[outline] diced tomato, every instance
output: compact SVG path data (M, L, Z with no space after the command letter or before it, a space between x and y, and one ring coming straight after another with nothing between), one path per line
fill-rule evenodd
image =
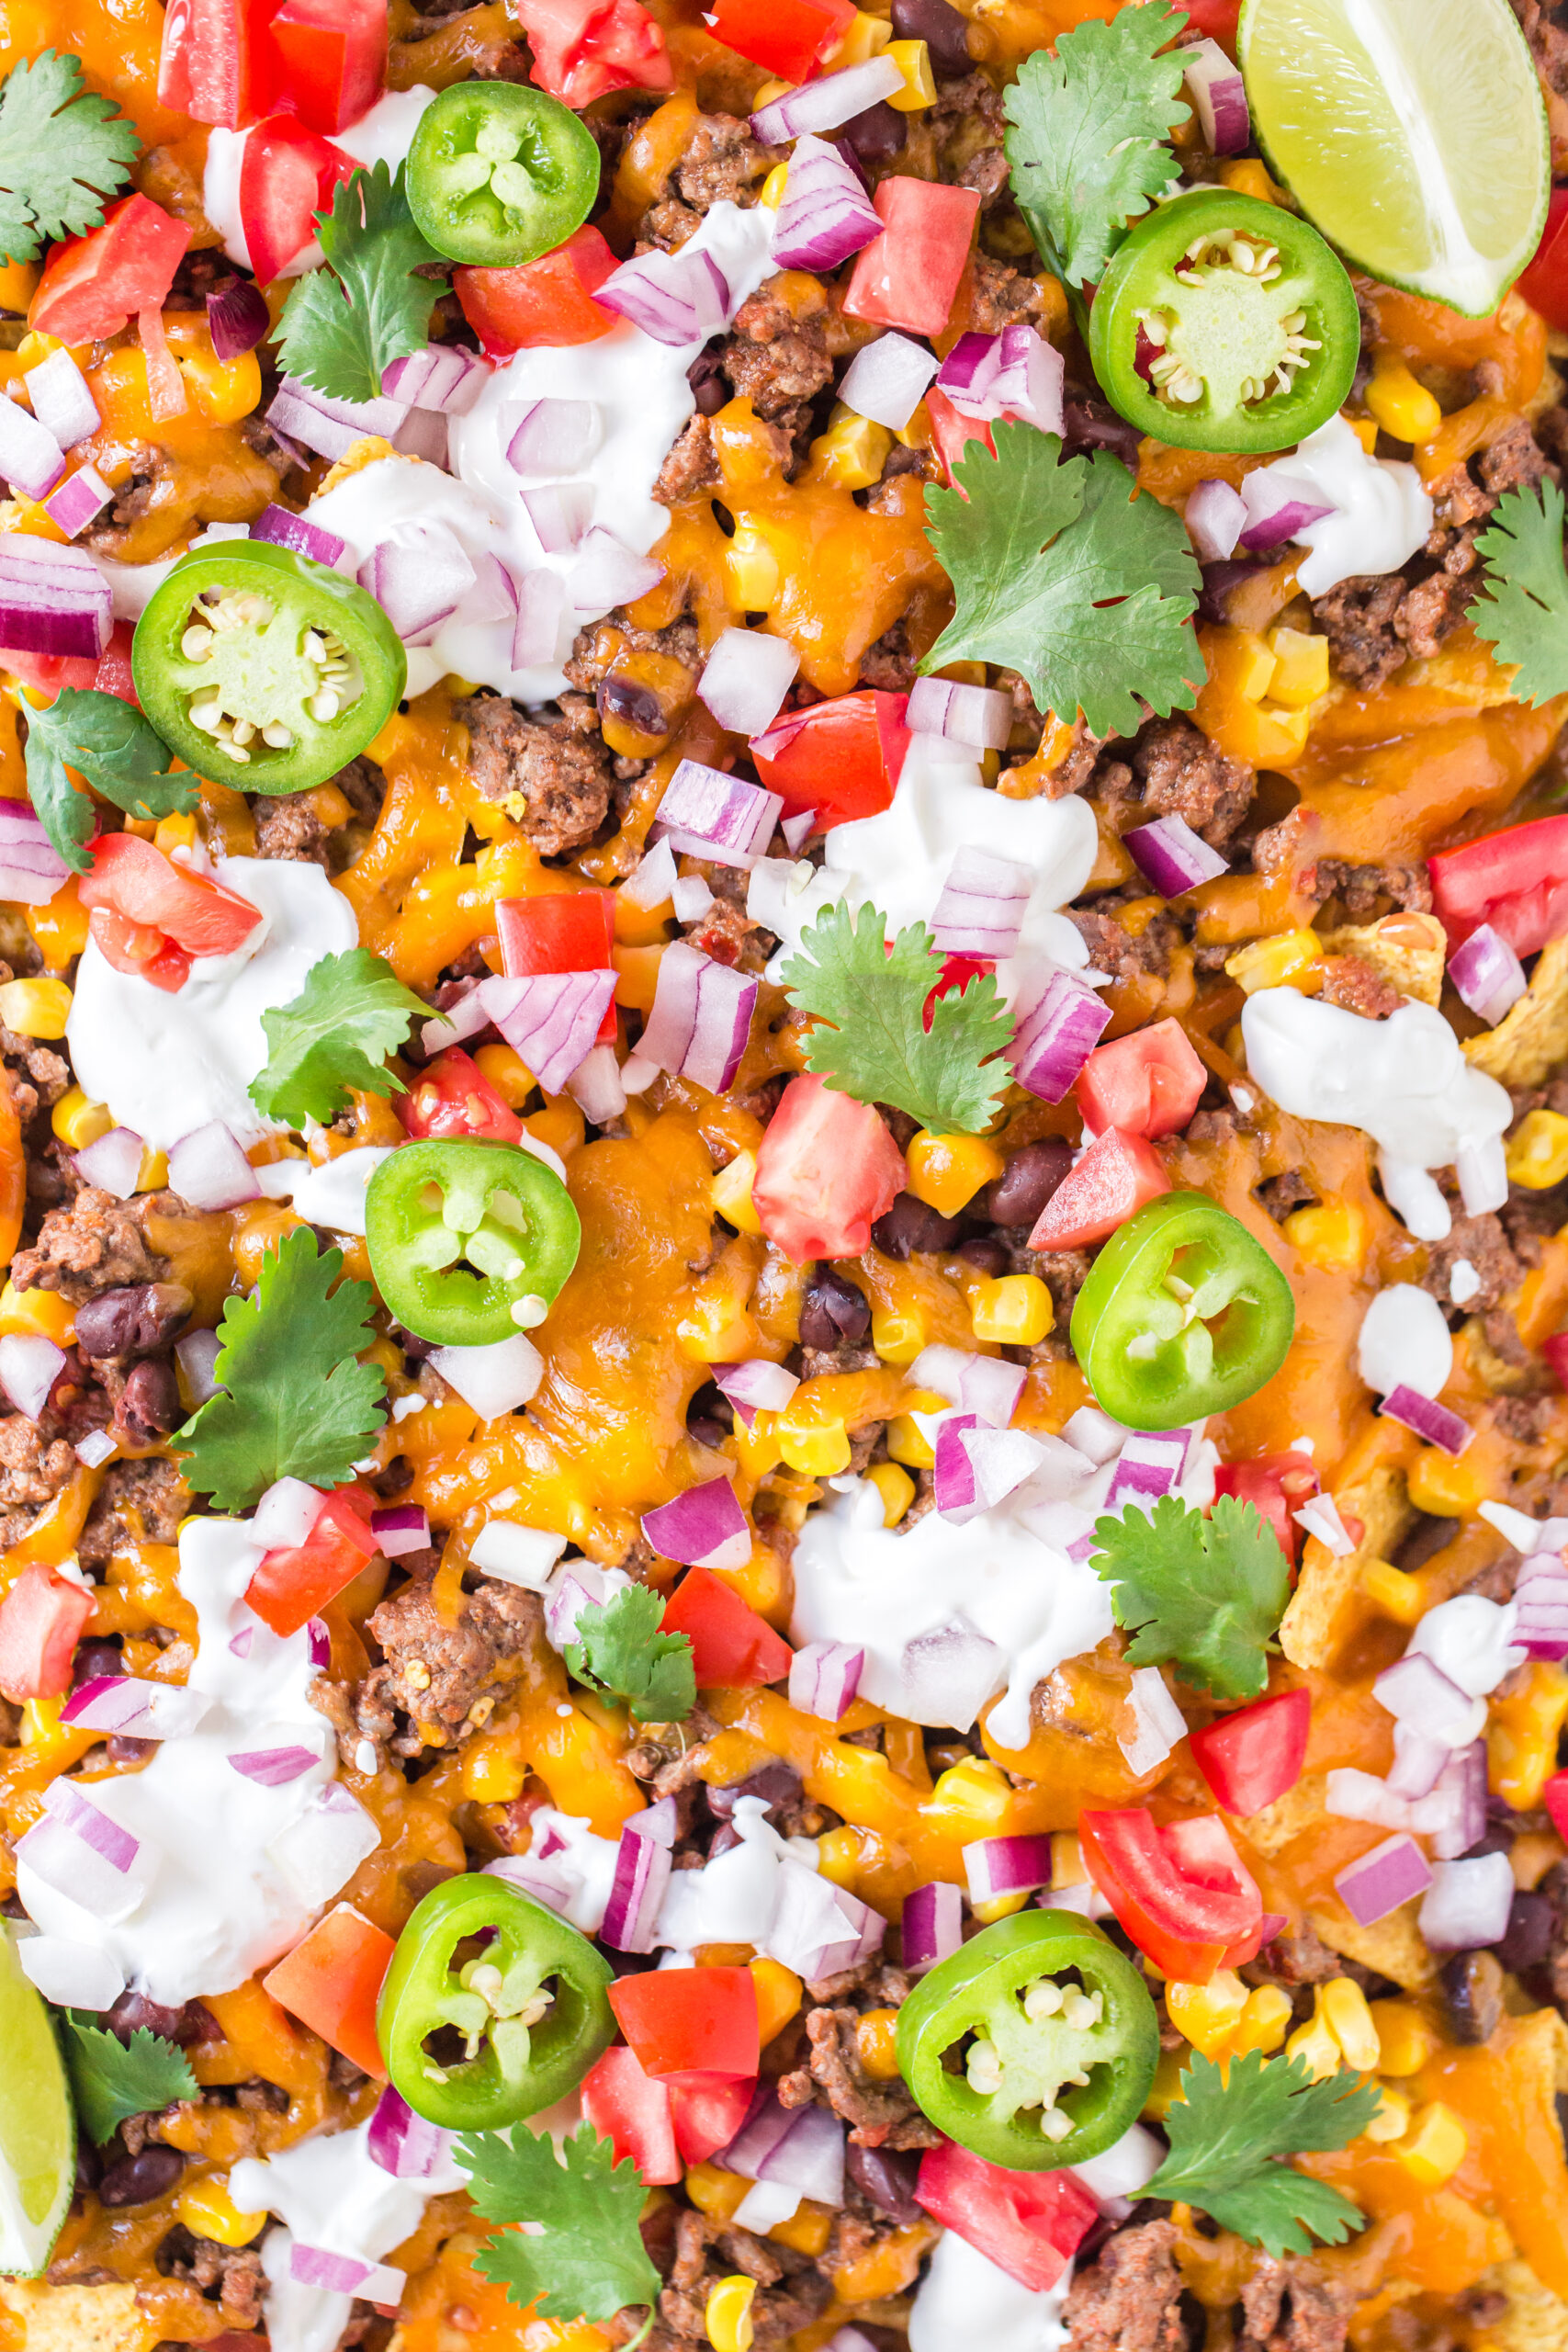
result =
M258 910L237 894L182 866L141 837L122 832L99 837L92 847L93 869L80 883L80 901L91 910L107 911L138 932L157 933L189 957L227 955L242 944L262 920Z
M48 656L5 649L4 666L34 693L52 698L63 688L96 689L137 705L130 667L131 623L123 620L116 623L107 647L96 657Z
M96 689L140 707L132 678L130 656L134 625L125 619L115 622L109 643L99 657L91 683Z
M458 267L452 280L461 308L488 357L503 360L523 348L575 346L599 339L618 323L617 315L594 302L591 296L620 265L600 231L585 224L562 244L531 263L513 267Z
M614 934L614 896L607 890L587 889L498 901L495 909L504 975L511 978L604 969L610 966ZM612 1002L600 1025L598 1043L613 1043L616 1035L616 1014Z
M393 1939L345 1903L338 1903L263 1979L263 1989L288 2012L367 2073L384 2081L386 2074L376 2032L377 1999L396 1948Z
M397 1114L408 1135L412 1138L436 1137L476 1138L515 1143L522 1134L522 1123L461 1047L449 1047L432 1062L407 1092L396 1099Z
M168 0L164 20L157 91L160 105L205 123L237 130L267 111L277 74L267 23L274 0Z
M757 743L767 742L771 748L765 755L752 746L757 773L768 788L783 797L786 817L815 810L818 831L878 814L890 807L911 735L904 720L908 696L878 690L862 690L820 703L780 719Z
M573 108L582 108L613 89L637 87L664 92L675 84L662 28L637 0L517 0L516 13L527 37L533 58L531 77L536 84Z
M883 180L872 199L885 229L858 256L842 306L848 315L933 337L945 329L968 254L980 203L979 191L900 175Z
M687 2077L750 2081L758 2075L761 2052L755 1981L746 1966L656 1970L620 1977L609 1988L609 1999L618 2023L645 2073L659 2079Z
M959 489L959 494L966 499L968 494L953 479L953 469L974 442L979 441L993 457L996 449L990 424L969 417L955 408L945 393L933 386L926 395L926 406L931 425L935 450L942 463L948 485Z
M1207 1071L1178 1020L1169 1018L1094 1049L1076 1081L1076 1096L1087 1125L1097 1136L1112 1127L1152 1139L1185 1128L1207 1083Z
M239 197L242 229L257 282L265 284L276 276L315 236L314 213L331 209L333 188L358 167L351 156L287 114L277 114L253 128L244 144L240 177Z
M1554 1827L1560 1836L1568 1841L1568 1770L1562 1770L1549 1777L1543 1785L1542 1801Z
M1187 15L1188 28L1218 40L1234 59L1237 43L1240 0L1181 0Z
M721 42L773 75L795 84L807 80L818 62L841 40L856 14L849 0L718 0L709 20L713 35Z
M945 2141L923 2154L914 2196L925 2211L1025 2287L1041 2293L1051 2290L1099 2216L1099 2208L1087 2189L1066 2170L1019 2172L996 2165L954 2143Z
M1221 1718L1189 1736L1191 1751L1218 1804L1231 1815L1245 1818L1263 1810L1294 1787L1303 1771L1311 1724L1310 1690L1303 1687L1278 1693Z
M1555 816L1516 826L1431 857L1428 861L1434 909L1447 929L1450 947L1459 945L1483 924L1488 924L1524 958L1568 929L1568 816Z
M389 41L387 0L286 0L272 19L271 35L280 58L280 80L296 112L310 130L329 136L357 122L378 100L385 85Z
M112 969L142 978L168 993L178 992L188 977L193 959L182 949L166 940L157 927L134 923L111 910L100 908L89 913L89 935Z
M599 2135L611 2141L616 2161L630 2158L649 2186L670 2186L682 2177L684 2167L676 2144L670 2086L647 2075L631 2047L618 2045L604 2052L581 2084L582 2115Z
M686 1634L692 1641L696 1681L703 1688L724 1686L753 1688L781 1680L789 1674L793 1654L787 1643L715 1571L700 1566L690 1568L665 1604L661 1630Z
M745 2122L756 2086L754 2082L739 2078L734 2080L669 2084L668 2088L677 2147L686 2165L701 2163L729 2144Z
M1028 1239L1031 1249L1059 1251L1103 1240L1150 1200L1171 1189L1170 1179L1150 1144L1140 1135L1131 1135L1112 1126L1096 1139L1069 1170L1043 1210Z
M275 1633L284 1637L299 1631L352 1582L378 1547L363 1509L357 1508L346 1489L327 1497L303 1544L276 1547L264 1555L245 1591L246 1602Z
M0 1690L13 1702L62 1697L71 1688L74 1647L96 1604L93 1593L36 1562L24 1568L0 1603Z
M1079 1812L1079 1847L1087 1871L1129 1936L1167 1976L1204 1984L1221 1966L1234 1966L1256 1955L1264 1915L1260 1893L1242 1864L1218 1815L1204 1816L1160 1826L1145 1808Z
M161 308L193 232L141 193L132 193L108 207L101 225L83 237L69 240L53 247L29 306L28 323L37 333L51 334L69 345L114 337L142 310Z
M1290 1561L1296 1562L1301 1532L1292 1514L1320 1491L1320 1478L1310 1455L1289 1453L1222 1465L1216 1473L1216 1495L1225 1494L1252 1504L1269 1523Z
M816 1076L803 1073L791 1080L763 1136L752 1187L752 1201L765 1234L793 1262L855 1256L868 1249L872 1224L890 1208L908 1180L904 1159L874 1107L830 1090Z

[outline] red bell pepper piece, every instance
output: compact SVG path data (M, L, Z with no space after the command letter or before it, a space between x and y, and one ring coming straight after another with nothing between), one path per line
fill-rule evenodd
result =
M385 85L389 44L388 11L384 0L286 0L272 19L271 35L279 55L282 79L291 104L309 130L329 136L357 122L378 100Z
M378 1547L363 1509L356 1507L347 1489L327 1496L307 1538L300 1545L277 1547L265 1554L245 1591L246 1602L275 1633L284 1637L300 1630L354 1580Z
M979 191L900 175L882 181L872 199L885 229L857 257L842 306L847 315L930 336L940 335L946 327L969 251L980 203Z
M752 1190L753 1204L765 1234L795 1262L860 1255L869 1245L872 1224L890 1208L908 1180L904 1159L874 1107L828 1089L818 1077L803 1073L791 1080L762 1138Z
M133 315L163 305L192 232L146 196L136 192L109 206L99 227L82 237L69 240L53 247L29 306L28 323L37 333L52 334L67 345L80 345L118 334Z
M260 118L271 103L278 69L267 29L272 0L168 0L162 36L157 93L160 105L207 124L238 130Z
M685 2165L700 2164L730 2143L745 2122L756 2086L754 2081L739 2080L694 2083L671 2082L667 2086L677 2147Z
M604 2052L581 2084L582 2115L599 2135L611 2141L616 2162L628 2158L636 2164L644 2182L650 2186L671 2185L682 2178L684 2167L676 2143L670 2086L647 2075L631 2047L618 2045Z
M608 890L586 889L499 901L495 909L504 975L511 978L608 969L614 939L614 897ZM598 1043L613 1043L616 1035L616 1015L613 1002L606 1010L598 1033Z
M922 2155L915 2195L920 2207L1014 2279L1039 2293L1051 2290L1099 2216L1099 2208L1087 2189L1066 2170L1022 2172L998 2166L954 2143L945 2141Z
M1555 1828L1560 1836L1568 1840L1568 1770L1562 1770L1549 1777L1542 1787L1542 1801Z
M713 1570L701 1566L690 1568L665 1604L662 1631L685 1634L692 1640L695 1677L699 1687L758 1687L783 1679L789 1673L793 1652L780 1635Z
M954 481L953 470L974 442L979 441L991 455L995 456L995 444L990 424L969 417L955 408L945 393L934 386L926 394L926 408L931 424L934 446L949 486L958 489L960 495L967 500L968 492Z
M758 775L769 789L782 795L786 817L815 810L818 831L880 813L891 805L911 736L904 719L908 696L878 690L863 690L825 701L780 719L751 746ZM757 747L765 742L771 747L764 754Z
M1534 256L1517 282L1518 294L1553 328L1568 332L1568 187L1559 185L1551 190L1545 224Z
M1063 1250L1103 1240L1149 1201L1172 1189L1165 1168L1146 1138L1111 1127L1095 1140L1070 1170L1043 1210L1030 1236L1029 1246L1034 1250Z
M1243 1867L1217 1815L1158 1826L1145 1808L1080 1812L1078 1828L1081 1855L1090 1876L1129 1936L1168 1977L1205 1984L1221 1966L1235 1966L1257 1953L1264 1916L1260 1892Z
M522 1133L522 1123L464 1050L454 1046L434 1059L407 1092L396 1099L397 1115L412 1138L438 1137L517 1142Z
M339 1903L263 1978L263 1989L288 2012L369 2075L385 2081L386 2072L375 2030L378 1996L395 1951L395 1940L346 1903Z
M664 1969L620 1977L608 1989L612 2009L643 2071L656 2078L694 2078L750 2081L758 2075L761 2052L755 1982L747 1966Z
M1075 1091L1086 1123L1097 1136L1111 1127L1152 1139L1185 1128L1201 1095L1209 1074L1178 1020L1169 1018L1095 1048L1078 1075Z
M714 38L777 77L795 84L807 80L818 63L841 41L856 13L849 0L718 0L710 19Z
M113 695L140 707L131 677L130 650L134 627L128 620L116 622L108 645L97 657L48 656L6 648L4 654L4 666L34 693L52 698L63 688L92 689Z
M931 1028L937 1000L951 993L961 993L972 979L994 972L996 967L994 958L950 954L943 957L940 977L927 997L922 1012L922 1026L929 1035Z
M24 1568L0 1603L0 1690L11 1701L62 1698L71 1690L73 1651L96 1604L94 1594L37 1562Z
M531 263L511 267L459 267L453 274L453 286L465 316L488 356L503 360L522 348L574 346L599 339L618 324L617 315L594 302L591 296L620 265L600 231L585 224L562 244Z
M1190 1735L1190 1749L1218 1804L1229 1814L1245 1818L1261 1811L1294 1787L1303 1768L1311 1723L1311 1695L1304 1686L1268 1697Z
M1320 1491L1320 1480L1311 1456L1289 1452L1222 1466L1216 1473L1216 1495L1228 1495L1253 1505L1269 1524L1287 1557L1293 1563L1297 1560L1301 1531L1292 1514Z
M637 0L517 0L517 12L533 54L532 79L537 85L572 107L581 109L611 90L632 87L668 92L675 83L662 28Z
M1552 1335L1541 1342L1540 1351L1562 1388L1568 1389L1568 1329ZM8 654L6 658L8 665L11 658Z
M288 115L278 114L255 126L245 141L241 167L239 197L242 229L256 280L264 285L276 277L316 235L314 214L331 209L333 188L358 169L354 158Z
M1530 956L1568 928L1568 815L1540 819L1433 855L1428 861L1434 909L1447 929L1450 946L1458 946L1483 924L1488 924L1522 956Z

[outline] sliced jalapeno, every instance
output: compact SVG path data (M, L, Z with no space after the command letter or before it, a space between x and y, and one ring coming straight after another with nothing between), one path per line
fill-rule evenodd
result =
M417 225L435 250L464 264L490 266L523 266L560 244L586 220L599 185L599 148L581 119L558 99L514 82L464 82L445 89L422 114L410 150L406 179L409 203Z
M448 1880L420 1901L400 1936L378 1998L376 2030L390 2079L409 2106L429 2121L457 2131L491 2132L537 2113L571 2090L615 2034L607 1995L614 1971L580 1931L500 1877L475 1872Z
M1294 1306L1289 1281L1246 1227L1205 1195L1170 1193L1146 1204L1113 1234L1100 1252L1075 1303L1071 1321L1071 1344L1102 1408L1125 1425L1142 1430L1168 1430L1232 1408L1258 1390L1280 1366L1294 1331Z
M552 1170L533 1154L508 1144L431 1138L400 1147L378 1167L367 1193L366 1230L372 1273L388 1308L407 1329L441 1346L484 1346L506 1339L538 1321L573 1269L581 1245L581 1223L568 1190Z
M141 707L160 736L199 775L252 791L289 794L331 778L367 746L395 710L407 683L406 655L389 617L365 590L323 565L268 541L240 540L188 551L154 593L137 625L132 644L132 673Z
M925 2116L953 2139L991 2162L1012 2170L1052 2170L1084 2161L1113 2144L1135 2120L1148 2095L1160 2049L1155 2006L1135 1966L1099 1931L1075 1913L1032 1910L994 1924L930 1972L898 2011L897 2054L904 2078Z
M1266 451L1294 445L1337 411L1349 391L1359 351L1359 318L1349 275L1311 224L1280 207L1230 191L1201 188L1158 206L1135 226L1115 254L1093 300L1089 347L1097 377L1119 413L1150 436L1184 447L1231 452Z

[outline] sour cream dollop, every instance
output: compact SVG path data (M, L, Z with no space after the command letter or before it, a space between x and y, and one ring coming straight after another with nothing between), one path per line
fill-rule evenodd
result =
M1298 584L1309 597L1319 597L1348 578L1396 571L1420 549L1432 527L1435 509L1415 467L1404 461L1379 459L1369 456L1348 421L1337 415L1306 437L1292 453L1261 470L1292 484L1304 483L1334 511L1299 530L1295 537L1311 551L1298 568Z
M436 93L426 85L416 85L405 91L385 93L355 124L333 133L331 142L365 167L384 161L393 169L405 161L420 118ZM253 266L242 220L239 193L245 149L257 126L237 131L216 127L209 132L202 201L207 219L219 230L228 258L248 269ZM281 276L294 276L320 264L324 256L314 237L280 269Z
M1461 1151L1475 1152L1505 1133L1513 1114L1506 1088L1469 1064L1450 1026L1437 1008L1408 999L1386 1020L1374 1021L1283 987L1259 990L1247 999L1241 1018L1249 1074L1281 1109L1296 1116L1359 1127L1394 1161L1427 1170L1454 1164Z
M1054 2289L1043 2293L1016 2281L950 2228L938 2241L910 2312L908 2332L909 2352L953 2352L959 2345L984 2345L988 2352L1057 2352L1070 2341L1061 2315L1074 2268L1070 2261Z

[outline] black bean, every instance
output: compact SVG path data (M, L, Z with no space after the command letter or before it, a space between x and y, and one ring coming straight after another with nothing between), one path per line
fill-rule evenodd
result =
M1139 429L1123 419L1105 402L1086 392L1069 389L1064 399L1064 453L1104 447L1132 468L1137 466L1142 438Z
M932 1252L952 1250L962 1230L960 1220L943 1217L910 1193L900 1193L888 1213L874 1224L871 1234L875 1246L886 1256L902 1261L913 1252Z
M920 2163L917 2154L850 2143L846 2150L846 2171L870 2203L879 2211L903 2225L918 2221L921 2212L913 2194Z
M610 674L599 681L596 698L601 718L609 718L647 736L661 737L668 732L671 722L653 689L624 676Z
M158 1742L124 1735L111 1736L107 1744L107 1751L110 1761L116 1764L133 1765L144 1763L155 1753Z
M102 2161L96 2149L85 2133L78 2133L75 2177L75 2188L77 2195L84 2195L96 2188L102 2173Z
M885 102L879 102L847 120L834 144L847 143L860 162L875 164L890 161L903 150L907 135L906 117Z
M168 1359L150 1359L136 1364L127 1380L118 1407L118 1419L135 1442L144 1445L172 1430L183 1418L175 1372Z
M967 26L962 15L945 0L893 0L892 19L897 39L926 40L933 74L937 78L959 78L970 73L973 62L967 41Z
M693 392L697 412L705 416L716 414L728 401L731 396L729 387L722 372L719 355L722 345L716 343L699 354L687 371L687 381Z
M1551 1943L1555 1913L1550 1898L1539 1893L1519 1890L1512 1897L1507 1925L1503 1939L1493 1948L1502 1967L1518 1974L1537 1968L1546 1961Z
M744 1842L731 1822L723 1821L716 1831L708 1850L708 1859L713 1860Z
M73 1686L77 1688L90 1680L103 1677L121 1675L125 1670L118 1636L102 1636L78 1643L73 1656Z
M989 1185L976 1204L976 1210L997 1225L1013 1227L1032 1226L1073 1164L1070 1147L1058 1137L1033 1141L1009 1156L1003 1173Z
M870 1310L863 1292L828 1267L818 1266L805 1288L800 1322L800 1337L803 1346L828 1352L841 1344L859 1345L870 1329Z
M723 1820L731 1816L736 1802L743 1796L761 1797L769 1809L797 1801L802 1792L802 1780L793 1766L782 1759L772 1759L740 1781L724 1786L708 1786L709 1807Z
M75 1318L75 1337L84 1355L96 1360L148 1354L165 1344L186 1320L193 1304L192 1294L179 1283L148 1283L110 1289L79 1306Z
M140 1992L129 1989L118 1998L101 2020L104 2027L127 2042L137 2030L145 2030L167 2040L175 2040L182 2017L181 2009L155 2003Z
M728 1442L729 1432L715 1419L705 1416L688 1414L687 1424L688 1434L694 1442L711 1451L720 1451Z
M108 2209L146 2204L168 2193L183 2173L184 2158L178 2150L156 2143L144 2148L141 2154L113 2165L104 2176L97 2191L102 2204Z
M1463 2044L1481 2044L1489 2041L1502 2016L1503 1972L1498 1961L1490 1951L1455 1952L1443 1964L1438 1973L1454 2038Z
M1010 1261L1009 1250L1004 1244L993 1237L976 1237L960 1243L957 1254L989 1278L996 1279L1006 1275Z

